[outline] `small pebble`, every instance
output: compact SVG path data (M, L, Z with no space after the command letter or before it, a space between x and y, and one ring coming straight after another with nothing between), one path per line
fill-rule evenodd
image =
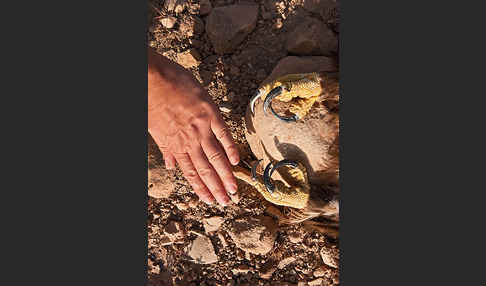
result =
M244 274L248 273L250 270L248 266L244 264L237 266L236 268L232 269L233 274L236 275L243 273Z
M177 203L175 204L178 209L182 211L187 210L189 208L189 204L187 203L181 202L183 203Z
M317 278L319 277L323 277L325 276L325 272L323 268L324 267L320 267L313 272L313 276Z
M229 107L221 106L223 107L219 107L220 111L224 112L225 113L230 113L232 111Z
M194 208L197 207L198 203L199 203L199 199L198 198L194 198L190 200L188 204L188 205L190 208Z
M175 17L170 16L165 18L160 19L160 23L166 28L169 29L173 28L177 20Z

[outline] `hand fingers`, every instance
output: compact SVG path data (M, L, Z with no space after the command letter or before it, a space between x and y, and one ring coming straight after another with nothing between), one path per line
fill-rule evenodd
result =
M211 128L216 137L223 147L227 156L229 159L232 165L237 165L239 162L239 153L231 135L231 133L224 121L218 113L215 119L211 121Z
M163 157L165 164L166 169L174 169L175 167L176 162L174 157L171 152L170 152L167 150L162 150L161 148L161 151L163 155Z
M220 205L226 206L231 202L217 173L216 172L209 162L200 145L193 147L189 153L190 157L199 176L206 185L214 197Z
M194 166L188 154L174 154L175 159L176 159L179 166L183 172L185 177L201 200L211 205L214 201L214 198L200 178L197 171Z
M236 194L237 190L237 183L232 171L232 168L224 152L219 143L214 136L211 135L206 138L202 140L201 144L205 154L208 158L209 162L214 168L218 174L220 179L223 183L227 192L232 195Z

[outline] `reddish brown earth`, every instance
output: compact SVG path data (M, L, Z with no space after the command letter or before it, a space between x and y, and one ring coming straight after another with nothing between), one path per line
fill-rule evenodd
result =
M199 202L180 170L168 171L163 166L163 158L153 142L149 137L148 234L148 285L339 285L338 265L339 261L338 241L305 224L279 226L273 214L281 209L269 204L254 189L239 181L240 201L228 207L212 206ZM337 5L333 0L235 1L155 0L149 2L149 19L148 44L162 54L188 68L203 85L218 105L241 151L241 158L248 161L254 160L245 136L244 114L250 98L281 60L289 56L326 56L336 59L338 31ZM286 64L290 70L306 61L291 59Z

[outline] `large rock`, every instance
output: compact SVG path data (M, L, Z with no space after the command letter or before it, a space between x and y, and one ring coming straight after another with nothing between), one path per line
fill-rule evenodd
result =
M214 217L204 218L203 219L203 225L206 233L209 233L217 231L223 223L224 222L224 218L220 216L212 216Z
M320 252L321 257L324 263L329 266L334 268L338 268L339 266L339 249L335 248L329 248L323 247Z
M240 4L233 5L214 8L209 16L208 15L206 26L206 31L213 46L216 53L221 54L228 53L234 50L246 37L254 29L256 25L258 14L258 5Z
M192 258L196 263L201 264L209 264L218 262L218 257L215 253L215 251L211 241L208 237L204 236L199 236L186 248L186 254Z
M263 111L263 100L257 100L255 104L255 114L252 113L248 104L245 120L246 126L246 138L254 155L259 159L264 159L263 167L271 161L287 159L299 161L306 167L310 183L316 185L338 185L338 171L339 121L335 112L331 113L323 103L315 104L306 117L293 123L285 123L270 115L265 115ZM287 57L281 60L264 83L270 82L283 75L298 73L323 72L337 72L336 62L330 58L324 57ZM271 178L281 179L277 170ZM280 102L276 101L273 105L277 108Z
M330 56L336 54L338 49L338 40L333 31L322 22L313 18L308 18L297 26L295 30L289 34L286 42L287 52L298 55L321 55Z
M246 217L233 220L228 231L228 233L235 243L237 247L247 252L260 255L264 255L271 251L273 248L277 233L278 226L272 218L267 216L260 216L256 217Z

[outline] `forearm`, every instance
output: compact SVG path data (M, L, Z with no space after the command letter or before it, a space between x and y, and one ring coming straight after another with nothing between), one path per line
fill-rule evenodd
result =
M162 104L167 102L167 98L165 95L174 93L174 90L178 89L185 88L187 92L195 92L189 88L200 89L200 85L191 73L178 64L159 54L154 49L148 48L148 105L149 111Z
M173 69L173 63L166 58L160 55L150 48L148 48L148 106L149 112L162 103L164 94L167 94L167 91L170 87L171 80L169 79L173 77L171 74L171 69Z
M174 63L169 60L165 57L159 54L152 48L148 48L148 76L149 82L155 80L166 79Z

